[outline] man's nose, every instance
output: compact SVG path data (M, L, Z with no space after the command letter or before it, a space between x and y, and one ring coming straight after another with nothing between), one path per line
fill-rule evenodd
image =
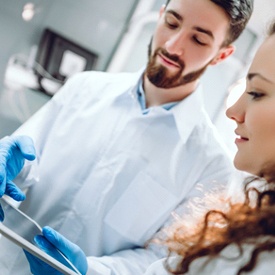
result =
M184 52L184 45L186 45L187 36L185 32L181 31L183 32L179 32L170 37L165 44L166 50L172 55L182 56Z

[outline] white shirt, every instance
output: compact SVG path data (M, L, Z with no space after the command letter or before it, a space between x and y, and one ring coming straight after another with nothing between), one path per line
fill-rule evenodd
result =
M171 211L177 207L192 191L196 184L201 183L210 188L213 180L225 182L232 169L232 164L221 142L202 105L198 90L169 110L154 106L145 116L136 97L136 90L142 72L133 73L110 74L99 72L83 72L69 80L57 94L14 134L25 134L31 136L34 140L37 151L37 164L27 165L16 182L21 187L29 187L26 200L22 204L21 208L42 226L49 225L82 248L88 257L89 267L88 274L101 274L134 275L142 274L148 265L158 258L154 251L142 249L143 245L164 223L170 216ZM26 262L23 251L1 239L0 250L0 269L3 274L26 274Z
M192 262L186 275L236 275L240 268L244 266L250 259L251 247L245 249L243 255L237 257L235 256L240 255L239 252L235 246L231 245L227 247L222 251L223 257L217 257L210 259L206 257L199 258ZM255 275L274 275L275 265L274 256L275 258L275 251L271 252L264 252L259 255L258 261L256 267L251 271L244 274ZM164 258L157 261L150 266L144 274L145 275L171 275L171 273L165 268L166 258ZM179 260L177 257L173 257L168 260L169 267L175 267Z

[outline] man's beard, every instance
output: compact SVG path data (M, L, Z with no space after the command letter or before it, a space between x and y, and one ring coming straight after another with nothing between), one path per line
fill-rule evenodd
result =
M154 85L160 88L164 88L166 89L173 88L187 84L196 80L202 75L208 66L208 64L202 68L196 71L183 75L182 74L185 68L185 63L179 59L178 55L171 55L165 50L161 48L156 49L153 55L151 55L151 51L152 39L148 48L148 61L146 70L146 74L150 82ZM159 53L166 57L175 62L179 65L179 71L173 75L165 66L156 63L156 58Z

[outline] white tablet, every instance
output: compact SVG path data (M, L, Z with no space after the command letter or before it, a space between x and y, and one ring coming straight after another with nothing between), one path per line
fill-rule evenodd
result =
M49 243L49 249L45 252L36 246L33 240L34 236L38 234L41 234L41 230L40 226L25 214L10 204L8 200L1 198L0 202L5 214L5 218L3 222L0 223L0 233L14 243L27 251L38 258L50 265L57 270L66 275L81 275L80 273L64 255L57 249ZM12 215L8 215L12 212Z

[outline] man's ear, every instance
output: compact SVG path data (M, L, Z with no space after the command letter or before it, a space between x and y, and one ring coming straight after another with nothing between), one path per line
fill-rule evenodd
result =
M160 9L159 13L159 17L161 17L164 12L166 8L166 6L167 5L163 4Z
M213 65L215 65L223 61L230 56L235 52L235 46L233 45L229 45L225 47L224 47L221 49L220 50L216 57L214 58L210 64Z

